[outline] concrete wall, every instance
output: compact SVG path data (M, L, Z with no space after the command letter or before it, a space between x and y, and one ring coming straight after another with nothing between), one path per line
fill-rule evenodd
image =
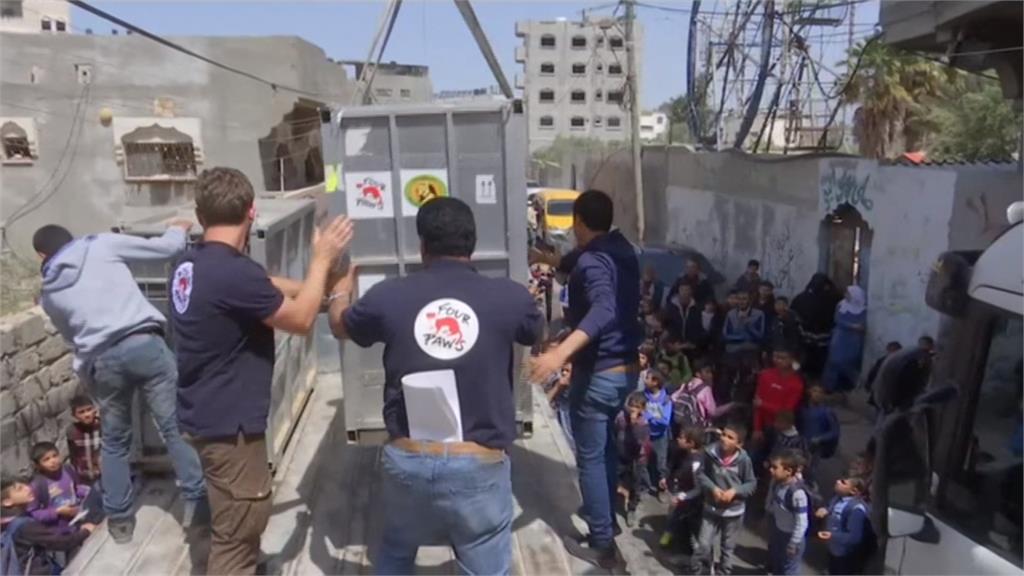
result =
M29 451L33 443L41 441L53 441L66 453L64 432L70 423L69 403L72 397L82 390L72 370L72 356L61 338L40 308L36 307L27 311L0 319L0 363L2 367L0 382L0 456L5 473L24 474L30 471Z
M612 26L604 30L597 21L580 22L564 21L517 21L516 34L523 39L523 45L517 48L516 59L525 66L516 77L517 88L522 89L528 117L528 135L531 152L549 146L558 136L618 140L628 139L630 132L630 118L628 110L608 100L608 92L623 91L628 69L625 49L611 49L611 38L623 38L620 29ZM638 23L634 32L638 63L643 63L643 27ZM554 93L554 102L540 102L540 90L551 89ZM555 36L555 47L541 47L541 38L547 35ZM585 96L585 102L573 102L570 97L573 90L582 90ZM586 38L586 48L574 48L571 43L573 37ZM541 73L541 64L554 64L556 71L552 74ZM585 74L573 74L572 64L585 65ZM584 121L582 127L571 127L572 117L580 117ZM541 117L552 117L553 126L541 127ZM610 117L618 118L619 126L612 126L607 122ZM621 67L621 72L614 75L610 73L612 65ZM638 64L638 78L642 78L642 65Z
M7 237L21 254L29 254L30 235L40 225L51 222L61 223L77 234L107 229L124 216L126 200L140 185L125 183L123 167L116 159L112 123L102 124L99 111L107 109L117 118L173 116L200 120L203 146L200 168L218 165L237 167L247 174L259 191L264 185L263 163L277 160L261 158L258 140L267 136L298 103L315 106L317 102L348 101L351 86L342 67L328 61L321 49L296 37L174 38L175 42L214 59L286 85L316 94L304 97L230 73L137 36L46 35L0 34L0 43L4 56L0 117L33 117L38 134L38 158L31 164L0 166L0 186L3 192L0 216L4 219L31 198L39 198L42 206L9 225ZM76 63L91 66L91 85L80 84ZM80 128L72 132L75 118L79 118Z
M686 246L700 251L732 281L741 274L750 258L762 261L762 275L776 284L778 294L793 296L800 292L813 273L826 268L827 260L821 223L841 204L848 203L858 210L872 232L870 248L866 250L862 282L867 288L869 308L866 360L879 355L888 340L901 340L906 346L925 333L936 334L939 316L925 305L924 296L931 265L941 252L952 249L982 249L1006 227L1005 208L1021 196L1021 176L1016 170L1002 167L964 167L924 168L880 165L875 161L849 157L800 156L781 159L756 157L736 152L696 153L681 147L645 147L644 170L648 243Z

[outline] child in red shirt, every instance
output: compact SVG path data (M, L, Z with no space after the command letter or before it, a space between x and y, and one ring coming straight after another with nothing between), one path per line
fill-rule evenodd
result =
M802 377L793 368L794 357L791 351L783 347L776 350L772 353L774 367L763 370L758 374L754 403L754 441L761 442L764 438L764 432L772 426L778 413L782 411L796 412L804 393L804 383Z

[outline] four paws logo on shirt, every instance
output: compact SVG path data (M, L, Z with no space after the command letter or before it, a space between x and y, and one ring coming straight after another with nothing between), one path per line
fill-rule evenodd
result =
M439 299L429 303L418 312L414 325L414 336L421 350L432 357L443 360L451 360L461 357L474 347L479 334L479 322L475 311L464 302L453 299Z
M191 293L193 288L193 262L184 262L175 270L172 282L171 292L173 304L175 309L178 314L184 314L187 310L189 306Z

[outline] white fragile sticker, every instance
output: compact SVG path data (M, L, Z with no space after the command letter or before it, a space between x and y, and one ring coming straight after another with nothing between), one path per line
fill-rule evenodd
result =
M446 169L404 169L400 171L402 190L402 215L407 217L417 215L420 206L433 198L449 196L448 174Z
M390 218L394 217L393 194L391 183L391 173L387 171L377 171L373 172L349 172L344 174L344 190L346 198L346 211L348 216L353 219Z
M495 178L493 174L479 174L475 176L476 204L497 204L497 196Z

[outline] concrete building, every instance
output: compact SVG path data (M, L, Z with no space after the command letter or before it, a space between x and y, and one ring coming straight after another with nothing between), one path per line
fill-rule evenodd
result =
M175 38L171 40L216 60L276 82L276 89L177 52L138 36L59 35L2 33L0 37L4 56L0 109L0 134L4 143L0 177L3 198L0 213L7 239L20 254L31 254L30 236L40 224L61 223L77 234L95 232L132 218L136 208L187 201L198 173L207 166L224 165L242 169L257 190L296 190L323 182L319 105L350 99L353 85L342 67L328 60L321 48L295 37L241 37Z
M523 90L523 100L526 104L530 152L549 146L558 136L615 140L628 139L630 132L630 114L625 106L626 80L626 57L623 25L614 19L578 21L521 21L516 23L516 35L523 39L523 45L516 48L516 61L524 65L523 73L516 76L516 87ZM636 23L637 62L642 62L643 31L641 25Z
M7 32L27 34L59 34L68 33L71 27L70 4L64 0L0 0L0 32Z
M640 121L640 136L642 140L651 141L666 136L670 128L670 122L668 117L665 113L657 112L649 112L641 114Z
M982 250L1007 228L1006 207L1021 199L1022 176L1016 164L949 165L922 167L883 165L874 160L842 155L758 156L735 152L701 153L674 146L648 146L644 151L646 243L689 247L703 253L731 282L743 272L748 259L755 258L762 262L762 275L776 285L776 294L792 297L802 290L814 272L825 272L841 287L856 283L867 291L868 311L865 362L878 357L889 340L913 343L923 334L937 335L940 315L925 304L924 295L931 268L939 254L949 250Z
M381 62L373 78L372 89L373 104L401 104L430 102L433 98L433 87L429 75L429 67L420 65L401 64L394 62L385 63ZM338 64L351 68L353 80L360 78L365 63L361 61L343 60Z

